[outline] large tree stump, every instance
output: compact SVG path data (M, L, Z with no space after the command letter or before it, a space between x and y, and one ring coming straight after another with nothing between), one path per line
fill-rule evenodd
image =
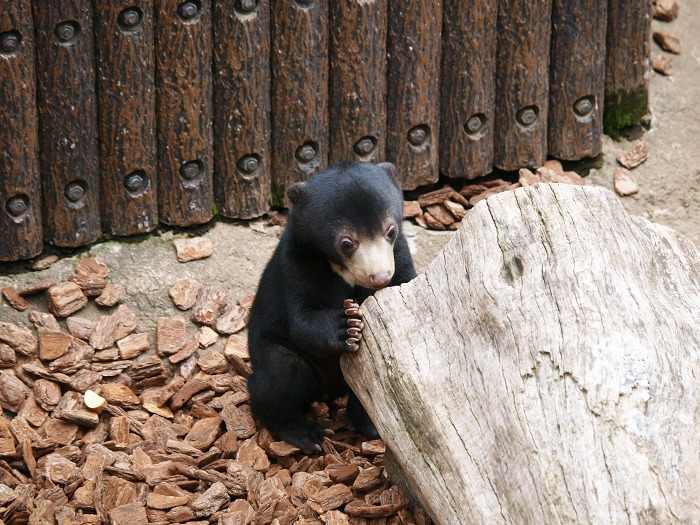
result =
M478 204L466 217L459 231L424 274L404 286L382 290L363 304L366 322L365 342L359 352L343 359L344 373L436 523L700 523L700 380L700 253L688 240L669 229L627 214L613 193L603 189L554 184L523 188L497 195Z

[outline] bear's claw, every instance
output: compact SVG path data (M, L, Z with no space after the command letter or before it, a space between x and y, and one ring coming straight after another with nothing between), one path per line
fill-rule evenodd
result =
M346 299L343 303L343 307L344 311L346 328L345 328L341 337L345 337L345 343L348 347L348 351L353 352L359 350L359 343L362 338L362 331L364 327L364 323L362 321L362 313L358 304L351 299Z

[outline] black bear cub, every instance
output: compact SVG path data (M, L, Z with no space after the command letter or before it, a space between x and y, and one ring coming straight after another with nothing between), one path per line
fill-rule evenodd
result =
M358 304L379 289L408 282L416 276L407 242L401 231L403 196L395 177L393 164L346 163L320 172L308 181L290 186L287 195L292 204L286 228L277 247L262 276L249 319L249 348L253 371L248 383L253 415L262 422L275 437L294 445L308 453L321 450L322 440L333 432L308 420L304 415L312 401L330 400L350 392L340 370L339 359L343 353L358 351L364 325ZM369 438L377 437L376 429L355 395L351 391L347 408L348 418L357 430Z

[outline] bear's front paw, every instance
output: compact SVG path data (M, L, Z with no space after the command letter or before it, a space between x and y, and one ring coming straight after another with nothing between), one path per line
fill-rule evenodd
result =
M359 348L359 343L362 338L362 331L364 327L362 313L358 304L351 299L346 299L343 304L344 312L344 325L341 331L341 337L344 341L348 352L356 352Z

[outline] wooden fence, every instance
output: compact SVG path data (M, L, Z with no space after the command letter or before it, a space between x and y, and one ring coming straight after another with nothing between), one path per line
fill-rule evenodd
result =
M569 160L598 155L601 146L603 99L614 123L629 124L647 110L649 0L315 0L0 0L0 260L19 260L40 254L44 242L66 247L86 246L105 234L125 236L151 231L159 222L183 227L208 222L216 212L231 218L253 218L284 202L284 188L333 163L349 160L396 162L404 190L436 182L439 175L468 179L488 174L496 167L505 170L541 165L548 156Z

